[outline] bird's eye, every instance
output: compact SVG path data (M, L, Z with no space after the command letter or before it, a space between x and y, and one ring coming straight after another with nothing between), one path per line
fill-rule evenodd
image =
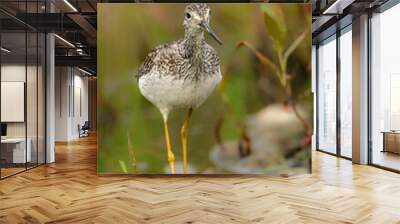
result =
M186 13L186 18L188 19L192 18L191 17L190 13Z

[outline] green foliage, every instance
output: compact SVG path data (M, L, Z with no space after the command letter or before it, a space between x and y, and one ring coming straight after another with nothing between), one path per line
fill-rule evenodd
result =
M270 34L270 37L274 42L277 49L282 49L285 44L287 35L287 27L285 23L284 13L280 4L265 4L261 7L264 13L264 21L267 32Z

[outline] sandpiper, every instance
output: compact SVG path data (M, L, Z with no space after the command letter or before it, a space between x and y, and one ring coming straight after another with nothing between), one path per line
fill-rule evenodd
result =
M183 38L176 41L159 46L150 52L140 67L138 73L138 83L140 91L144 97L159 109L162 115L164 123L164 131L167 150L167 157L171 173L175 174L175 158L171 146L168 125L168 116L170 111L179 108L187 109L187 114L181 129L182 155L185 175L187 172L187 133L190 119L193 110L200 106L214 90L222 78L220 70L220 61L216 51L209 45L205 42L204 31L210 34L213 39L220 44L223 44L209 25L211 13L210 9L207 4L201 3L195 3L187 6L184 13L184 24L185 34Z

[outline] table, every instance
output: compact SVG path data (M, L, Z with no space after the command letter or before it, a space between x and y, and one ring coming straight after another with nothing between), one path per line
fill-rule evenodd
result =
M22 163L31 162L31 147L32 143L30 138L24 139L26 138L4 138L6 139L1 139L1 147L2 152L1 153L2 159L6 159L6 163L12 163L17 164ZM28 143L25 152L25 148L26 142Z
M380 132L383 134L383 148L382 152L389 152L393 153L400 154L400 131L384 131Z

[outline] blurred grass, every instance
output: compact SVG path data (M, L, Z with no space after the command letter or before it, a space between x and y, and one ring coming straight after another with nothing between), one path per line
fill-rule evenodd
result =
M140 93L134 77L140 64L150 50L161 44L173 41L183 37L183 10L186 4L98 4L98 121L98 173L164 173L164 168L167 164L161 114ZM223 101L221 92L216 91L199 109L195 110L189 131L189 142L188 161L200 172L215 167L209 159L208 152L215 143L215 126L221 114L224 114L224 124L221 132L224 140L237 139L240 134L239 124L243 124L246 116L259 110L266 105L283 99L284 95L274 77L260 83L260 77L272 71L260 66L250 51L237 51L236 44L243 40L251 42L260 50L267 54L272 54L272 47L274 43L266 32L261 4L209 4L212 11L211 25L224 43L220 46L207 36L207 40L219 53L222 69L229 67L224 82L223 94L226 96L227 102ZM300 46L289 59L288 71L297 74L293 81L294 91L301 93L310 89L311 77L311 35L309 34ZM296 4L281 4L284 18L287 24L287 37L290 42L292 37L306 29L310 29L311 17L305 16L308 5ZM177 161L181 160L180 131L184 116L184 111L175 111L170 118L170 128L173 148ZM267 93L261 89L262 84L273 90ZM129 147L134 151L135 159L129 151ZM313 101L309 98L310 106ZM127 141L129 136L131 143Z

